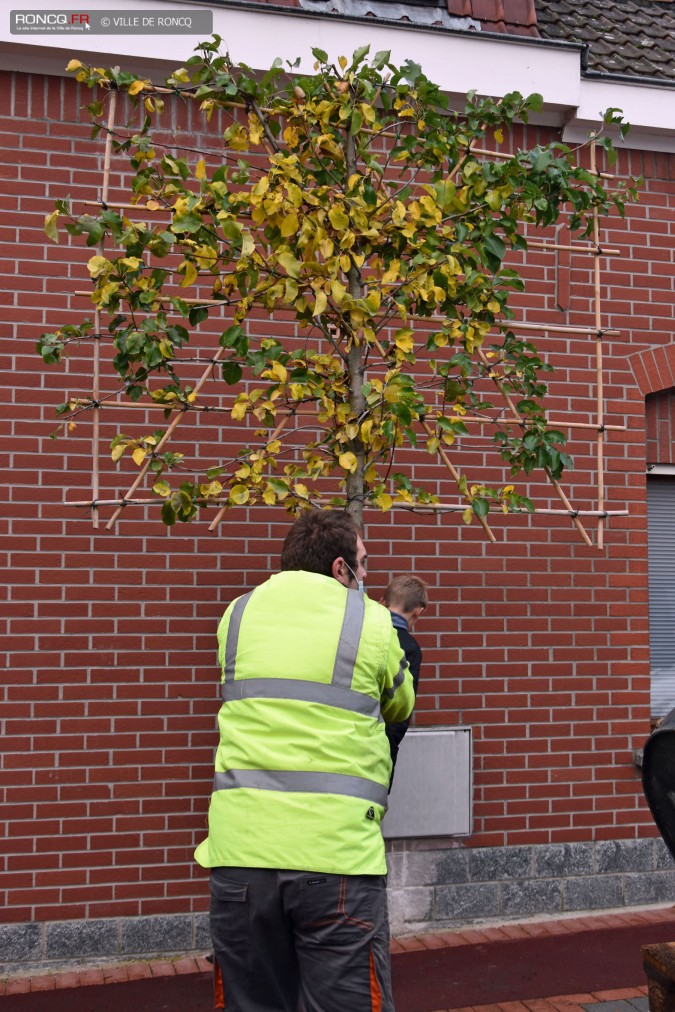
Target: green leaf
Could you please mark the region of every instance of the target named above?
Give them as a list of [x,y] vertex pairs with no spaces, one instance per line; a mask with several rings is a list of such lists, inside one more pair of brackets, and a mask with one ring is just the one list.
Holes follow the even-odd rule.
[[176,522],[176,511],[171,501],[167,500],[163,504],[161,512],[161,518],[166,527],[172,527]]
[[241,380],[243,373],[241,366],[236,362],[233,361],[223,362],[222,371],[222,375],[225,382],[229,385],[233,385],[237,383]]

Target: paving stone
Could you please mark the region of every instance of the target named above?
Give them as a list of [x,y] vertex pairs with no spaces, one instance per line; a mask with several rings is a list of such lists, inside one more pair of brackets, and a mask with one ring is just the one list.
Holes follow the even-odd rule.
[[496,917],[499,913],[499,884],[486,883],[484,884],[452,885],[436,887],[434,905],[435,919],[454,922],[464,922],[492,917]]
[[13,963],[35,961],[42,957],[41,946],[41,926],[36,923],[20,923],[16,924],[0,924],[0,962]]
[[675,872],[664,871],[638,875],[623,875],[625,905],[645,905],[665,902],[671,900],[675,900]]
[[562,911],[562,903],[561,886],[558,880],[540,879],[542,880],[528,880],[516,882],[504,882],[501,886],[501,899],[500,912],[506,916],[524,915],[542,913],[552,914]]
[[200,914],[194,916],[194,948],[197,950],[208,950],[212,949],[212,942],[209,923],[209,914]]
[[675,859],[671,853],[663,840],[660,838],[653,841],[654,847],[654,866],[656,870],[673,870],[675,867]]
[[123,920],[120,949],[122,953],[153,953],[189,951],[192,945],[192,918],[188,915],[165,916],[131,918]]
[[476,882],[493,881],[498,881],[506,879],[527,879],[532,875],[533,847],[506,847],[504,848],[480,848],[470,851],[469,862],[470,880]]
[[403,868],[404,882],[406,886],[436,885],[457,884],[469,882],[469,854],[466,849],[451,849],[444,851],[411,851],[406,854]]
[[654,852],[651,839],[644,840],[600,841],[595,846],[596,869],[599,874],[621,872],[647,872],[653,870]]
[[117,921],[110,919],[54,922],[46,924],[46,959],[75,959],[114,955],[118,952],[117,935]]
[[433,917],[434,897],[434,890],[432,887],[409,888],[402,891],[405,921],[417,923],[430,921]]
[[621,875],[599,875],[567,879],[562,883],[564,911],[603,909],[623,906],[623,881]]
[[566,843],[533,847],[534,875],[540,877],[563,877],[589,875],[593,873],[594,844],[590,843]]

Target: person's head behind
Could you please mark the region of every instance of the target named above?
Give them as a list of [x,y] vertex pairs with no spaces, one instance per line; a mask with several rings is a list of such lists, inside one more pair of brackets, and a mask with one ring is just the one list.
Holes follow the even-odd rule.
[[383,600],[384,605],[389,609],[407,617],[417,618],[428,605],[428,593],[427,586],[423,580],[411,574],[401,574],[393,578],[386,589]]
[[335,578],[346,586],[350,586],[365,575],[365,550],[361,541],[358,528],[353,518],[344,512],[310,509],[300,514],[285,538],[280,559],[280,571],[302,570]]

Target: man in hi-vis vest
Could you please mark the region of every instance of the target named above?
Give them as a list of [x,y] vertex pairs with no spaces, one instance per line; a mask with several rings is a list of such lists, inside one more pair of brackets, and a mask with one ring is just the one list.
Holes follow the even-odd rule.
[[285,538],[280,572],[229,606],[218,629],[223,704],[219,713],[220,740],[209,812],[209,836],[196,850],[196,861],[211,870],[211,928],[216,960],[216,1007],[243,1012],[392,1012],[384,846],[379,825],[386,809],[392,761],[383,721],[402,721],[410,714],[414,700],[412,679],[387,609],[363,595],[367,553],[353,520],[343,512],[311,510],[302,514]]

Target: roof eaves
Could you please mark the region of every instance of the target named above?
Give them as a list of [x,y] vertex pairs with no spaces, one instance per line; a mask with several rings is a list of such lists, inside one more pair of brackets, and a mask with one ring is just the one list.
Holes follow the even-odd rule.
[[351,14],[333,14],[325,11],[326,0],[314,0],[311,10],[306,6],[302,8],[276,3],[265,3],[254,0],[210,0],[210,6],[260,13],[268,12],[282,14],[291,17],[309,17],[324,20],[338,20],[367,25],[372,28],[375,22],[403,30],[429,32],[482,39],[486,41],[498,41],[504,44],[522,45],[561,51],[582,52],[584,43],[564,40],[549,40],[536,36],[454,28],[435,25],[422,25],[379,17],[377,19]]

